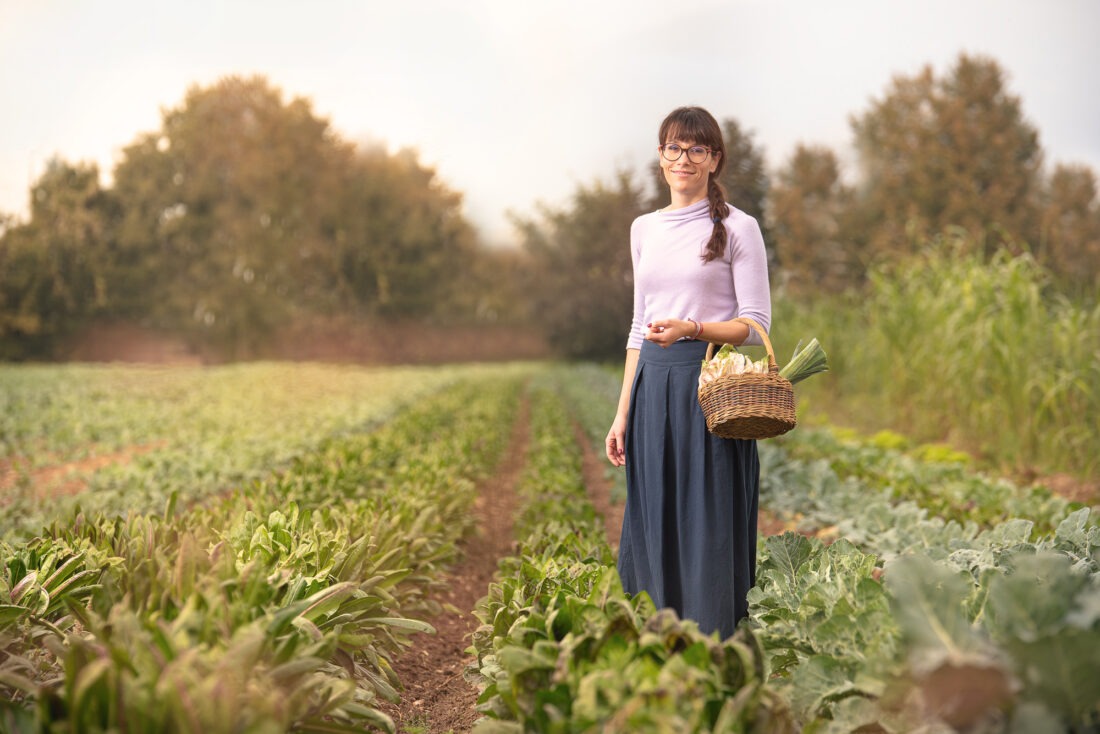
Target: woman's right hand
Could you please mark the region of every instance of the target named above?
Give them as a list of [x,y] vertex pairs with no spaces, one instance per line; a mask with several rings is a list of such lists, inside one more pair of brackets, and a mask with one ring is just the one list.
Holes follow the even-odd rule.
[[625,436],[626,416],[617,416],[605,440],[605,445],[606,455],[609,461],[613,466],[620,467],[625,465]]

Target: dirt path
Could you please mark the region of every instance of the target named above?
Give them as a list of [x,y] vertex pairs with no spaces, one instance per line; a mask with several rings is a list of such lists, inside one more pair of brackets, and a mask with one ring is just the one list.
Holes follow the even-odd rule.
[[87,489],[86,475],[109,466],[128,464],[137,457],[166,446],[168,441],[156,441],[150,443],[133,445],[118,451],[98,453],[95,445],[89,446],[87,458],[64,462],[54,459],[49,453],[38,458],[39,466],[33,467],[29,460],[20,456],[0,461],[0,494],[16,488],[24,480],[35,498],[40,499],[77,494]]
[[480,598],[484,597],[496,571],[498,559],[513,554],[513,519],[518,505],[515,490],[525,463],[529,438],[529,406],[525,399],[520,407],[505,458],[494,475],[481,484],[475,506],[477,534],[461,542],[463,557],[442,580],[447,589],[436,599],[445,609],[440,615],[427,621],[436,628],[435,635],[418,635],[394,665],[398,678],[407,685],[399,704],[380,706],[397,723],[397,731],[419,734],[450,732],[461,734],[468,732],[480,716],[475,709],[477,691],[463,677],[464,668],[473,660],[465,652],[479,623],[472,611]]
[[589,498],[597,512],[603,519],[609,544],[617,553],[625,508],[625,502],[611,502],[611,490],[614,483],[605,472],[610,466],[605,456],[598,454],[587,436],[579,426],[575,426],[576,441],[582,453],[582,471]]

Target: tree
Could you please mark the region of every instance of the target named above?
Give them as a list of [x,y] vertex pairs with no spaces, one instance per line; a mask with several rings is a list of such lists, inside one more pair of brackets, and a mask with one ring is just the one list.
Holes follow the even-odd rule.
[[870,110],[852,120],[863,176],[859,202],[872,226],[869,243],[876,253],[911,250],[914,243],[953,225],[966,229],[990,253],[1004,241],[1027,242],[1033,232],[1033,195],[1038,183],[1041,153],[1036,129],[1023,118],[1020,100],[1007,91],[1003,72],[995,60],[963,54],[945,77],[937,80],[929,66],[915,77],[896,77],[886,95],[873,103]]
[[529,292],[532,279],[532,257],[524,249],[512,247],[478,248],[472,252],[462,270],[452,279],[461,284],[449,301],[453,306],[455,313],[469,323],[531,327],[537,322],[533,317],[534,306]]
[[462,197],[442,184],[432,168],[421,165],[414,150],[391,155],[382,148],[359,149],[339,138],[304,99],[285,100],[263,77],[228,77],[209,87],[191,87],[180,106],[164,111],[161,129],[140,135],[124,151],[110,191],[100,188],[97,169],[55,162],[32,191],[32,217],[25,226],[6,217],[0,220],[0,334],[7,355],[47,355],[49,345],[93,316],[132,320],[185,336],[192,342],[231,358],[258,354],[273,332],[292,321],[316,316],[361,315],[427,318],[466,317],[455,308],[479,309],[464,290],[485,265],[475,262],[476,236],[461,212]]
[[761,227],[765,242],[770,242],[765,215],[765,206],[769,191],[769,180],[766,169],[763,149],[757,146],[752,133],[743,129],[735,119],[727,118],[723,123],[727,159],[719,180],[725,189],[729,203],[756,218]]
[[474,232],[461,213],[462,197],[440,183],[433,169],[422,166],[411,149],[390,156],[381,147],[360,152],[346,172],[338,200],[339,209],[340,275],[344,286],[360,309],[371,316],[447,317],[464,295],[464,275],[468,275],[476,245]]
[[391,155],[382,148],[359,149],[341,140],[303,98],[284,103],[281,92],[262,78],[229,77],[208,88],[191,88],[181,106],[166,112],[161,130],[141,136],[129,147],[115,173],[117,195],[125,207],[116,242],[116,294],[120,312],[191,336],[236,357],[252,355],[282,324],[302,317],[351,314],[421,318],[450,312],[449,299],[460,285],[464,264],[476,244],[473,231],[461,214],[461,197],[441,184],[433,169],[421,165],[411,149]]
[[779,259],[780,271],[787,287],[796,293],[820,290],[835,292],[858,283],[862,272],[857,255],[843,238],[841,227],[851,200],[851,190],[841,182],[839,165],[835,154],[827,148],[799,144],[787,163],[778,173],[776,185],[771,188],[770,207],[774,243]]
[[55,158],[48,163],[46,171],[30,188],[30,220],[24,224],[8,223],[0,242],[0,339],[4,344],[2,355],[9,358],[51,357],[60,340],[72,333],[106,305],[106,232],[113,208],[111,197],[101,188],[98,169],[94,164],[70,164]]
[[307,296],[322,304],[333,294],[318,264],[326,248],[320,229],[333,188],[329,185],[334,161],[344,152],[325,121],[314,116],[308,102],[299,98],[284,105],[280,92],[261,78],[227,77],[208,89],[192,87],[181,107],[165,112],[162,130],[144,135],[124,150],[124,158],[115,171],[116,191],[126,208],[118,238],[119,291],[135,295],[125,310],[145,314],[156,324],[186,331],[203,341],[213,341],[237,356],[246,354],[287,318]]
[[568,210],[543,210],[542,221],[518,221],[525,249],[531,257],[532,267],[527,283],[533,304],[534,317],[552,347],[568,356],[578,358],[615,358],[623,355],[630,325],[633,297],[633,272],[629,243],[629,232],[633,220],[648,209],[642,190],[633,183],[629,174],[622,171],[611,185],[597,183],[590,187],[579,187]]
[[1041,204],[1040,233],[1037,244],[1037,255],[1040,262],[1047,266],[1061,279],[1086,291],[1100,287],[1100,202],[1097,197],[1097,181],[1095,172],[1089,167],[1081,165],[1058,165],[1044,187]]

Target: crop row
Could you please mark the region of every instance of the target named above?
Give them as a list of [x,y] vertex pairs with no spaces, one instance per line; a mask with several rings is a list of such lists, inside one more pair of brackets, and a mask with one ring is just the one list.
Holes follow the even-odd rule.
[[626,503],[625,471],[615,469],[603,461],[605,449],[604,443],[619,397],[621,378],[605,368],[592,364],[579,364],[550,371],[547,376],[556,391],[563,396],[571,416],[577,423],[605,468],[605,477],[611,481],[610,493],[612,502]]
[[1087,510],[1065,507],[1052,532],[1038,532],[1030,518],[1012,518],[990,525],[939,517],[912,500],[898,501],[892,488],[874,485],[869,473],[840,477],[825,459],[801,461],[774,444],[762,445],[762,504],[776,510],[802,514],[805,526],[833,528],[834,544],[789,533],[765,540],[756,587],[749,593],[752,625],[768,651],[774,686],[789,700],[799,722],[811,731],[850,731],[865,726],[880,731],[1090,731],[1100,723],[1100,679],[1090,674],[1100,639],[1100,531]]
[[163,438],[190,442],[233,431],[244,434],[251,440],[263,439],[265,432],[290,430],[301,421],[311,430],[356,427],[382,413],[391,412],[402,396],[419,397],[452,382],[469,369],[457,367],[368,369],[333,365],[307,364],[250,363],[210,367],[170,367],[103,365],[0,365],[0,457],[23,456],[35,461],[83,459],[90,447],[113,451]]
[[438,567],[454,557],[456,539],[469,528],[475,481],[497,461],[505,443],[518,392],[518,380],[485,380],[462,383],[405,411],[377,431],[334,438],[281,473],[184,512],[174,494],[161,515],[133,513],[125,517],[86,513],[54,524],[28,542],[0,547],[0,636],[0,730],[36,732],[60,726],[69,731],[123,730],[132,732],[359,731],[366,725],[393,731],[393,723],[372,706],[378,698],[396,699],[398,683],[389,662],[411,633],[431,629],[419,620],[437,610],[427,596],[438,580]]
[[[159,511],[174,491],[187,501],[265,477],[313,449],[326,437],[364,431],[381,424],[401,407],[464,378],[475,378],[491,371],[483,367],[407,368],[370,369],[317,365],[282,365],[264,363],[200,369],[78,366],[0,366],[0,479],[4,484],[0,522],[0,538],[27,537],[52,518],[81,506],[87,512]],[[517,369],[504,367],[490,370],[504,380]],[[59,491],[59,480],[81,489],[77,494]]]
[[[792,534],[762,540],[757,587],[750,592],[750,628],[768,649],[769,690],[782,696],[805,731],[1007,731],[1093,731],[1100,723],[1100,680],[1094,675],[1096,650],[1100,649],[1100,530],[1092,513],[1039,488],[1027,489],[973,472],[952,452],[937,446],[905,454],[893,441],[842,441],[834,430],[801,428],[780,440],[761,442],[761,507],[796,520],[825,540]],[[585,393],[583,415],[612,414],[616,376],[592,370],[571,389]],[[604,429],[595,418],[586,430],[594,441]]]
[[559,397],[545,386],[533,393],[531,449],[520,489],[524,504],[516,535],[522,540],[516,555],[502,561],[500,577],[476,611],[483,624],[475,634],[471,651],[477,657],[469,675],[480,687],[479,709],[488,716],[475,727],[477,734],[592,731],[617,732],[660,731],[690,732],[786,731],[786,709],[764,685],[764,657],[751,632],[743,631],[724,642],[700,633],[695,623],[681,620],[669,610],[657,611],[645,593],[629,598],[623,593],[602,526],[586,496],[572,423]]
[[1032,522],[1036,534],[1050,533],[1074,506],[1043,486],[1021,487],[1004,478],[987,476],[970,468],[969,456],[937,445],[925,445],[909,448],[906,438],[890,432],[883,432],[866,440],[831,427],[800,428],[775,442],[785,449],[785,455],[807,462],[821,459],[841,479],[853,479],[865,487],[883,490],[892,502],[910,501],[943,519],[974,523],[986,529],[1012,518],[1026,518]]
[[[762,540],[757,586],[750,592],[750,621],[726,642],[700,634],[694,624],[623,593],[602,530],[585,495],[573,421],[599,446],[618,395],[618,376],[591,366],[541,371],[533,392],[531,449],[521,487],[525,506],[516,528],[522,542],[481,605],[470,678],[481,687],[479,731],[743,731],[1022,732],[1094,731],[1100,724],[1100,685],[1093,658],[1100,645],[1100,530],[1093,515],[1045,493],[979,477],[945,455],[913,456],[888,445],[837,440],[835,433],[801,428],[779,441],[761,441],[761,504],[827,539],[788,534]],[[138,495],[132,514],[63,507],[50,526],[27,541],[0,543],[0,731],[98,730],[126,723],[127,731],[334,731],[393,726],[373,705],[398,693],[389,660],[434,609],[428,594],[469,522],[473,483],[499,456],[517,399],[520,371],[498,370],[424,400],[372,432],[377,417],[335,431],[338,435],[288,454],[279,473],[225,494],[179,491]]]

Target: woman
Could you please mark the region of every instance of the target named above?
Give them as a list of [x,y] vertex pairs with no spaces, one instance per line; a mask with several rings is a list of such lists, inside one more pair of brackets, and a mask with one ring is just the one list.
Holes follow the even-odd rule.
[[683,107],[672,111],[659,127],[659,162],[672,197],[669,207],[636,218],[630,230],[634,273],[634,315],[627,346],[623,385],[616,415],[606,440],[606,454],[612,465],[626,467],[628,492],[617,567],[627,593],[648,592],[657,607],[672,607],[684,618],[695,620],[704,632],[729,636],[747,612],[746,592],[755,584],[756,536],[759,468],[756,441],[723,439],[708,433],[697,398],[697,382],[708,343],[760,344],[760,336],[734,317],[749,317],[768,330],[771,312],[766,252],[757,220],[726,203],[718,178],[726,161],[721,130],[716,120],[702,107]]

